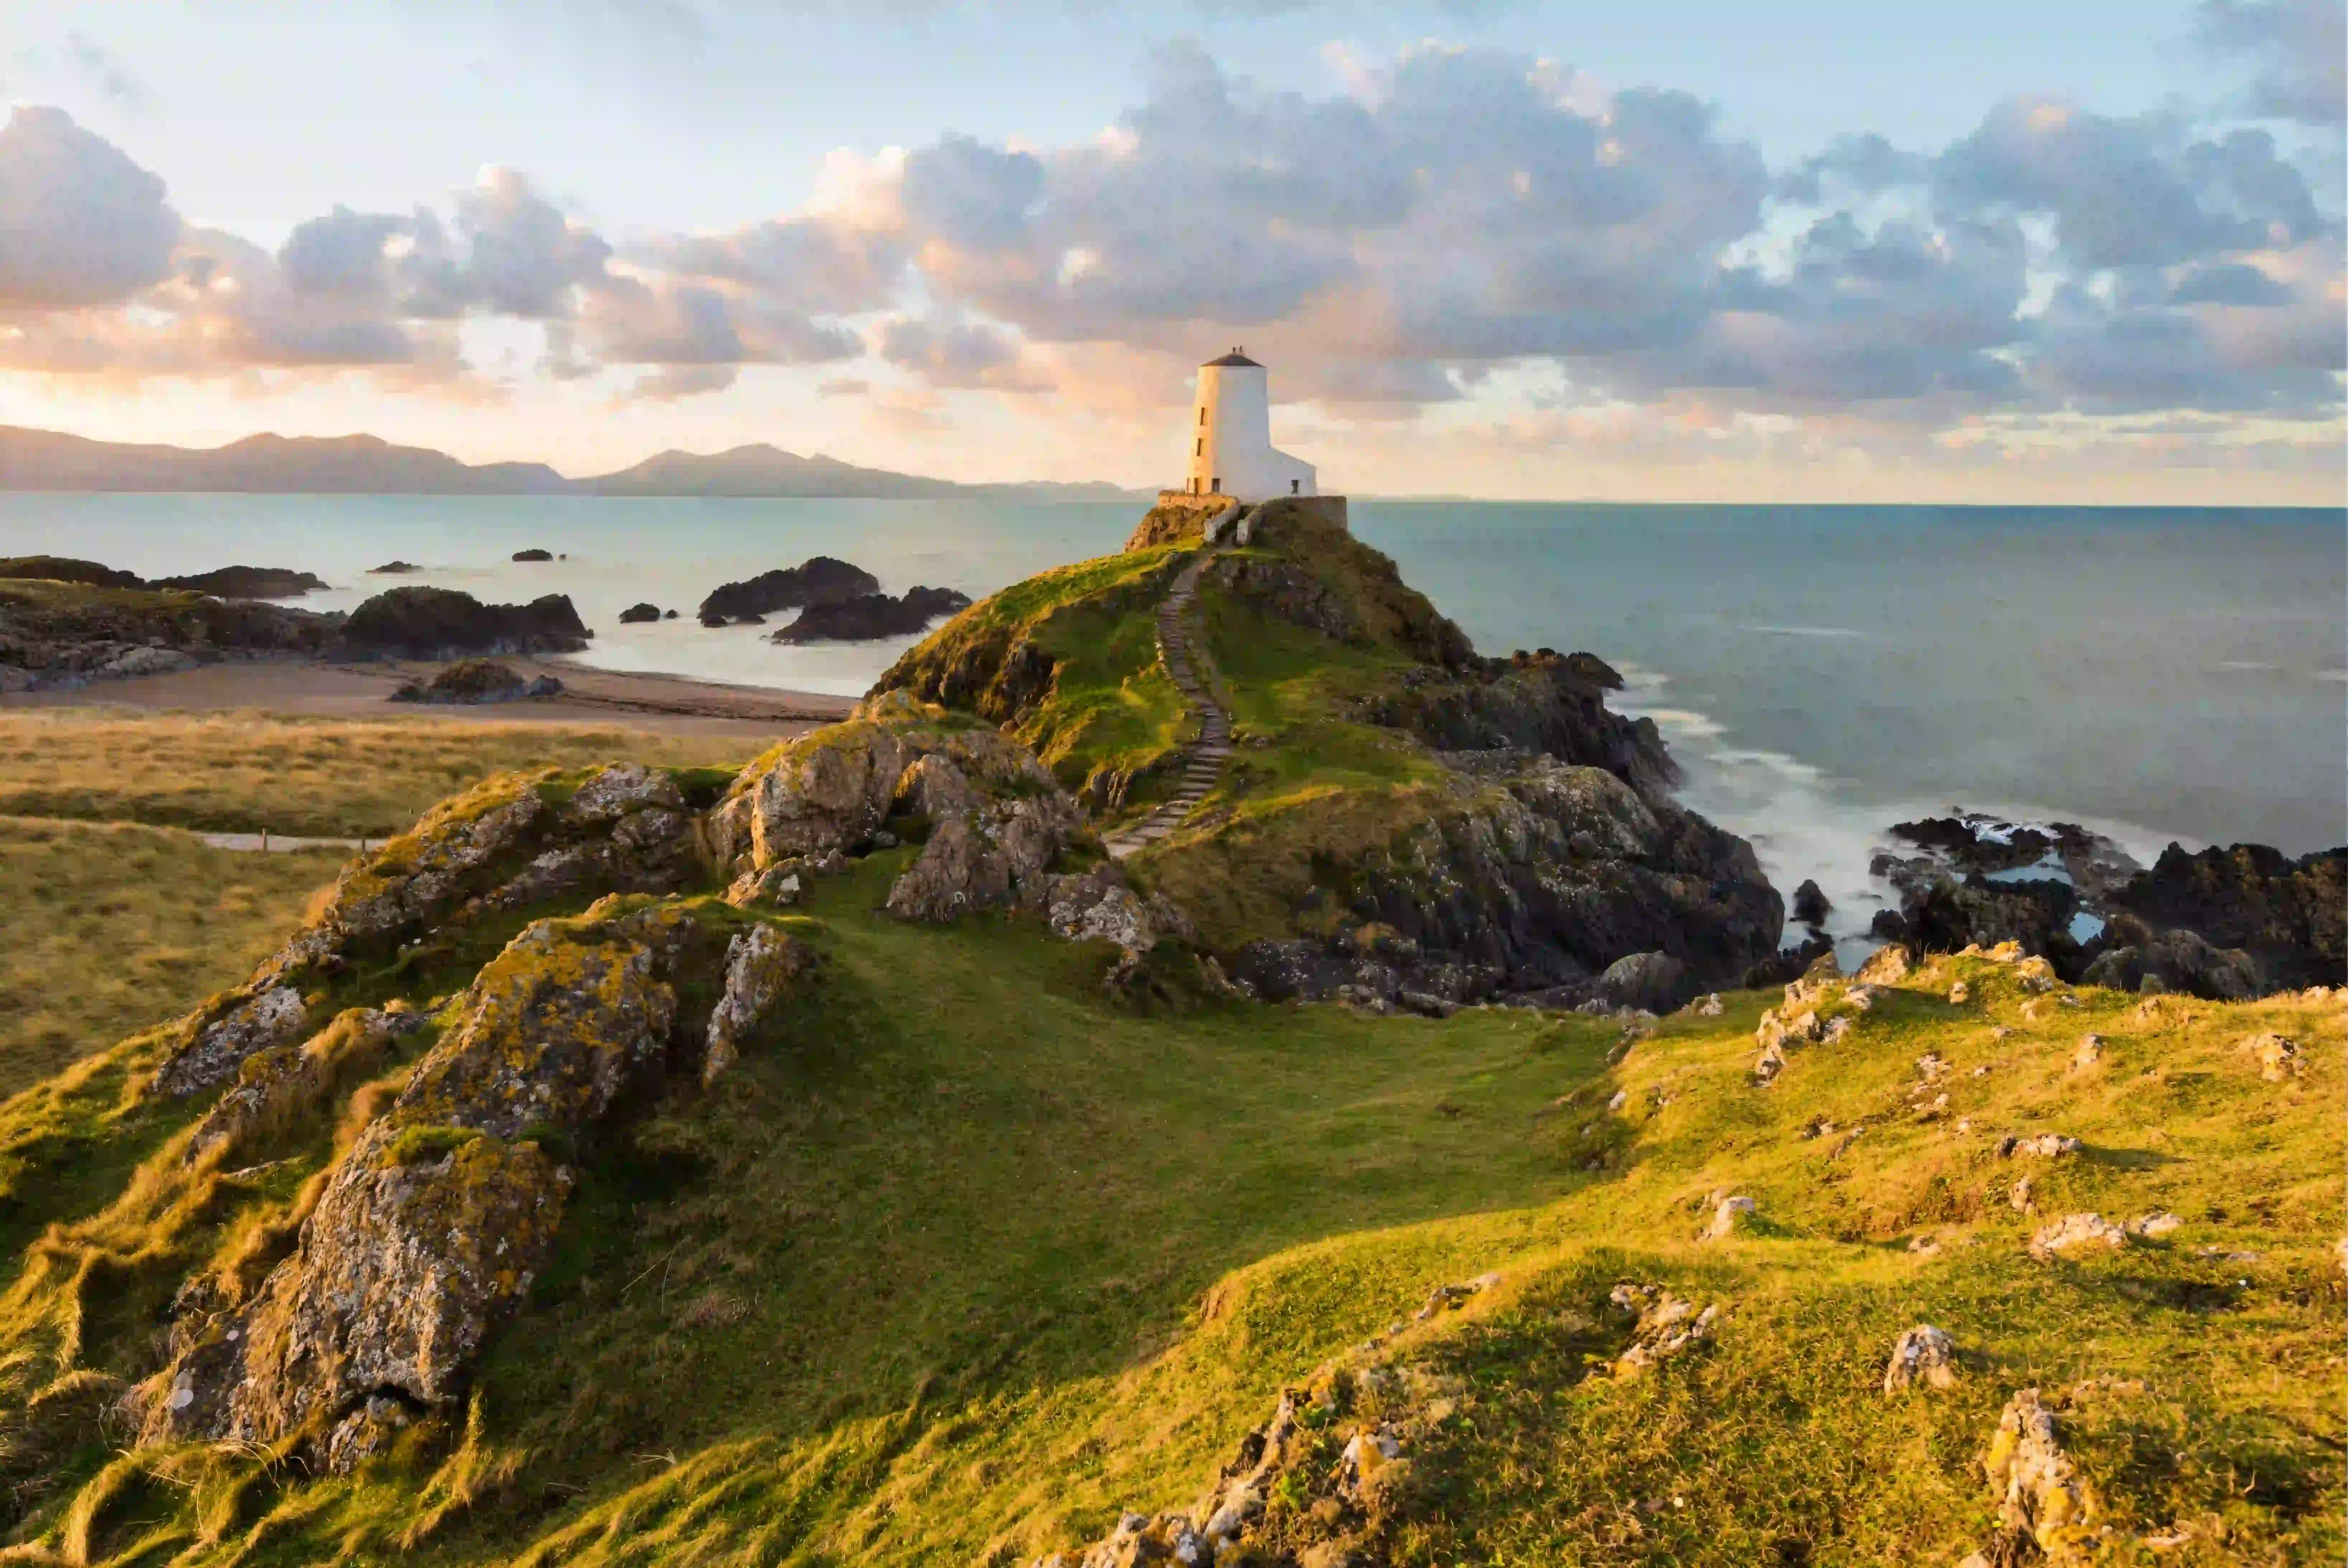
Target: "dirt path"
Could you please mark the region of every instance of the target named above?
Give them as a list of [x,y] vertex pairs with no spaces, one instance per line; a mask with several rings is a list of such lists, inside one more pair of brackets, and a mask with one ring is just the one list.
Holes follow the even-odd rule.
[[1200,716],[1200,736],[1184,748],[1178,791],[1142,820],[1108,837],[1104,842],[1110,857],[1121,860],[1166,837],[1213,789],[1232,750],[1228,716],[1199,672],[1212,667],[1201,650],[1195,649],[1185,620],[1195,601],[1199,579],[1218,551],[1210,545],[1178,576],[1157,611],[1159,655],[1171,679]]

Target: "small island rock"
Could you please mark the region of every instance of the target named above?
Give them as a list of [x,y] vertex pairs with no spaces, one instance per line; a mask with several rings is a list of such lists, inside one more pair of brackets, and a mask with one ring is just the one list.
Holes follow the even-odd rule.
[[658,621],[663,616],[659,608],[648,603],[639,603],[621,612],[617,618],[622,624],[630,624]]

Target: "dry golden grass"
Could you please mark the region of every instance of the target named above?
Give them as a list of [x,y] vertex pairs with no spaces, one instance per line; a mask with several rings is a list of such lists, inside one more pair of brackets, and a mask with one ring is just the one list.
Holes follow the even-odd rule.
[[241,853],[211,849],[190,832],[126,824],[98,824],[0,817],[0,1096],[13,1093],[136,1030],[185,1011],[201,998],[240,979],[297,924],[307,894],[332,878],[343,857],[337,852]]
[[498,771],[551,765],[572,767],[623,756],[650,765],[698,766],[739,763],[761,748],[754,740],[536,724],[459,724],[387,720],[303,719],[243,713],[129,717],[117,710],[53,709],[0,714],[0,814],[323,836],[386,835],[404,830],[431,804]]

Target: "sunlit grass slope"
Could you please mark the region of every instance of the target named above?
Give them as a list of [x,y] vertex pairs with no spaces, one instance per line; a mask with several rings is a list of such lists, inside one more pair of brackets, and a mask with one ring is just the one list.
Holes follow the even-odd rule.
[[434,802],[497,772],[536,766],[572,767],[623,756],[653,765],[739,764],[759,748],[737,738],[667,736],[619,729],[551,726],[307,719],[246,713],[139,716],[93,707],[0,713],[0,814],[142,822],[218,830],[270,830],[289,835],[381,837],[404,830]]
[[[1218,1003],[1137,1016],[1100,993],[1102,955],[1007,920],[911,929],[873,913],[892,859],[880,855],[793,919],[826,958],[813,997],[712,1094],[673,1094],[590,1177],[557,1265],[489,1358],[462,1443],[322,1482],[219,1449],[114,1451],[100,1431],[57,1462],[69,1473],[20,1533],[39,1553],[83,1562],[1015,1563],[1101,1536],[1121,1511],[1189,1505],[1282,1387],[1403,1322],[1375,1357],[1427,1368],[1457,1389],[1390,1547],[1395,1563],[1952,1563],[1988,1532],[1993,1502],[1976,1461],[2006,1398],[2024,1385],[2065,1394],[2064,1432],[2123,1563],[2150,1536],[2178,1563],[2336,1560],[2341,1549],[2338,1143],[2343,1032],[2337,999],[2225,1006],[2081,992],[2075,1007],[2023,994],[2007,965],[1949,959],[1883,995],[1841,1039],[1801,1049],[1772,1088],[1752,1081],[1757,994],[1621,1047],[1613,1022],[1478,1010],[1444,1022]],[[1714,1343],[1627,1382],[1602,1374],[1623,1337],[1605,1296],[1621,1281],[1654,1282],[1725,1308]],[[2023,1244],[2048,1219],[2088,1209],[2118,1222],[2173,1211],[2182,1228],[2090,1259],[2036,1262]],[[1893,1336],[1922,1320],[1954,1335],[1964,1364],[1954,1390],[1887,1397],[1878,1388]],[[201,1213],[143,1222],[149,1243],[196,1252],[234,1240],[243,1198],[216,1192]],[[1425,1325],[1412,1315],[1432,1287],[1494,1270],[1500,1284]],[[2054,1130],[2085,1146],[2053,1161],[1999,1157],[1998,1137]],[[2270,1079],[2243,1041],[2269,1030],[2300,1042],[2297,1069]],[[1719,1197],[1753,1197],[1757,1221],[1728,1239],[1700,1239]],[[296,1183],[332,1147],[320,1134],[265,1182]]]
[[242,979],[297,920],[311,891],[330,882],[342,857],[333,852],[238,853],[210,848],[191,832],[119,823],[97,824],[0,817],[0,1096],[5,1096],[149,1023],[183,1012],[213,992]]

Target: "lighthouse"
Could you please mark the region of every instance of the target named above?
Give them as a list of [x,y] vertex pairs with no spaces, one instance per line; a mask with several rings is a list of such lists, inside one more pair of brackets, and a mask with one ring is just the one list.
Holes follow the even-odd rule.
[[1270,443],[1268,381],[1266,368],[1234,347],[1231,353],[1199,366],[1196,407],[1193,413],[1186,490],[1193,495],[1219,494],[1251,504],[1282,496],[1317,494],[1314,467],[1273,448]]

